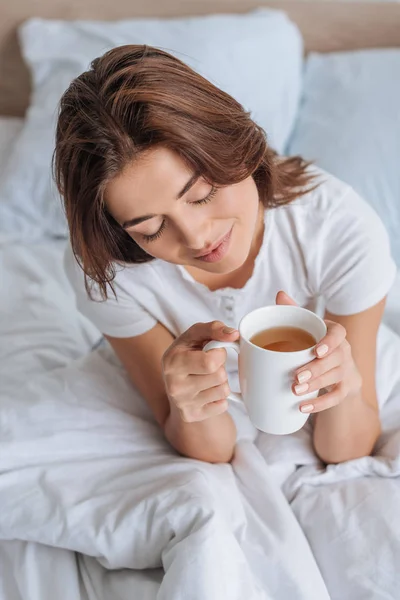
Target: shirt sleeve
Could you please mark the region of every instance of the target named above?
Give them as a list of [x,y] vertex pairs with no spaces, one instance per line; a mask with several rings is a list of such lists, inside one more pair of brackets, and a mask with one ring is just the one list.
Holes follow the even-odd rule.
[[368,203],[361,198],[352,188],[348,188],[341,198],[334,203],[319,232],[316,258],[318,278],[318,293],[324,297],[326,309],[332,314],[341,315],[349,315],[359,313],[375,305],[387,295],[394,281],[396,274],[396,265],[391,255],[389,237],[380,219]]
[[99,292],[94,285],[92,291],[93,299],[89,297],[85,287],[84,274],[77,262],[70,248],[65,253],[64,263],[67,276],[74,290],[78,310],[94,324],[102,334],[121,338],[138,336],[150,330],[157,324],[157,320],[146,310],[132,294],[128,292],[117,274],[113,284],[116,295],[110,290],[107,300],[102,300]]

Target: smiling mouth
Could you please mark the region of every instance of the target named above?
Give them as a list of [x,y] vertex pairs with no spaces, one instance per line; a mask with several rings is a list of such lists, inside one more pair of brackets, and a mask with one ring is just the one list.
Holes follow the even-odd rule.
[[204,262],[217,262],[221,260],[226,254],[228,250],[232,232],[232,227],[229,232],[222,238],[214,244],[205,252],[200,255],[196,256],[196,260],[200,260]]

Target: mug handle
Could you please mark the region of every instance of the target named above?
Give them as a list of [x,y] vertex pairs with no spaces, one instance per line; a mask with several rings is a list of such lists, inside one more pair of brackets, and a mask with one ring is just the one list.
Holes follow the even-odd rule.
[[[235,342],[226,342],[212,341],[207,343],[203,349],[206,352],[213,349],[220,348],[231,349],[235,350],[239,357],[240,351],[240,347],[239,343]],[[228,399],[234,402],[243,404],[243,398],[242,393],[230,392]]]

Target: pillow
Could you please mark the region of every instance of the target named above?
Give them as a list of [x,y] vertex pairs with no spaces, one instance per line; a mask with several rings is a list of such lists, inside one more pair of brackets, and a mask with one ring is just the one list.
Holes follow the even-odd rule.
[[11,149],[22,129],[23,123],[23,119],[12,117],[0,117],[0,177],[2,176],[3,166],[9,154]]
[[372,205],[383,221],[390,235],[393,255],[400,267],[400,49],[377,49],[352,52],[310,55],[306,63],[303,97],[296,124],[288,149],[288,153],[301,155],[308,159],[315,160],[318,165],[350,184]]
[[30,20],[22,26],[19,33],[24,58],[31,70],[33,86],[33,95],[23,132],[7,164],[5,181],[0,190],[0,239],[36,239],[46,236],[58,237],[66,235],[66,226],[59,198],[51,179],[50,163],[54,144],[54,134],[58,101],[72,79],[88,68],[90,61],[112,47],[129,43],[146,44],[161,47],[172,53],[236,98],[268,133],[271,144],[279,151],[283,150],[294,122],[301,90],[302,64],[302,41],[298,30],[281,11],[258,10],[244,15],[221,15],[168,20],[147,19],[116,22],[72,22],[37,19]]

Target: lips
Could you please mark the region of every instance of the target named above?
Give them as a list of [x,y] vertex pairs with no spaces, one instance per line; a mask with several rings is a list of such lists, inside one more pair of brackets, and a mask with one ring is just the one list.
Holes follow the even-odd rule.
[[195,257],[198,261],[199,260],[206,262],[217,262],[223,258],[227,252],[228,249],[232,231],[232,229],[215,243],[208,248],[206,252],[203,252]]

